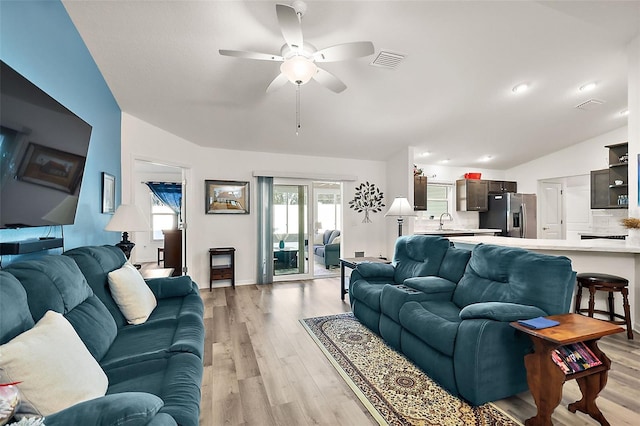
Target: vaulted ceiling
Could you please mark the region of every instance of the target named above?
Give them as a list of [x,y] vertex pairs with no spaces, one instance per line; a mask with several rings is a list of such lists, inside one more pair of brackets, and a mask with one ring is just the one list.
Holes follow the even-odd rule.
[[[62,0],[122,110],[198,145],[243,150],[382,160],[406,146],[414,146],[417,154],[428,151],[431,156],[422,163],[450,159],[450,165],[479,166],[482,156],[493,157],[481,167],[505,169],[626,125],[626,118],[619,113],[627,107],[627,45],[640,31],[640,1],[580,1],[558,2],[507,1],[309,1],[301,23],[305,40],[320,49],[345,42],[369,40],[376,46],[374,56],[321,65],[348,85],[345,91],[336,95],[313,80],[300,88],[300,133],[296,135],[296,92],[293,83],[267,94],[264,90],[279,72],[279,63],[220,56],[219,48],[279,54],[284,41],[276,18],[275,1],[96,1]],[[369,65],[382,50],[406,56],[394,70]],[[511,89],[524,81],[531,88],[518,96]],[[575,107],[592,99],[603,102],[587,110]],[[588,92],[579,91],[580,86],[596,81],[596,88]]]

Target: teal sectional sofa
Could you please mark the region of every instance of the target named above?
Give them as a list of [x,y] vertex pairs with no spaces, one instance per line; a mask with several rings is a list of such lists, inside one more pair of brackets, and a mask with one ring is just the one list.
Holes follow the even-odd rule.
[[508,325],[512,321],[568,312],[576,275],[568,258],[541,254],[518,248],[479,244],[471,252],[451,247],[447,238],[428,236],[410,236],[398,238],[392,265],[362,264],[355,269],[350,281],[350,299],[354,315],[364,324],[382,336],[390,345],[404,354],[449,392],[475,405],[507,397],[528,389],[523,356],[533,351],[529,337]]
[[[4,344],[30,330],[49,311],[59,312],[66,318],[108,379],[106,395],[77,404],[45,417],[47,426],[78,424],[87,425],[198,425],[199,421],[204,342],[203,303],[197,286],[188,276],[152,279],[146,281],[157,301],[157,305],[145,323],[137,325],[129,325],[110,293],[107,274],[125,265],[126,258],[119,248],[111,246],[73,248],[62,255],[49,255],[39,259],[15,263],[0,271],[0,344]],[[79,377],[83,376],[83,371],[77,371]]]

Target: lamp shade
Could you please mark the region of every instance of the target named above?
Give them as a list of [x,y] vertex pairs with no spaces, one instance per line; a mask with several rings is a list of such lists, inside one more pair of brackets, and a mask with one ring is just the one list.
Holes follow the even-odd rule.
[[393,202],[391,206],[385,215],[385,216],[397,216],[401,217],[412,216],[418,216],[410,204],[407,198],[400,197],[396,197]]
[[295,84],[305,84],[317,73],[317,66],[310,60],[302,56],[295,56],[290,59],[285,60],[280,67],[281,73],[286,76],[289,81]]
[[130,204],[121,204],[117,209],[115,213],[105,228],[105,230],[110,231],[128,232],[137,231],[147,231],[151,229],[148,221],[138,206]]

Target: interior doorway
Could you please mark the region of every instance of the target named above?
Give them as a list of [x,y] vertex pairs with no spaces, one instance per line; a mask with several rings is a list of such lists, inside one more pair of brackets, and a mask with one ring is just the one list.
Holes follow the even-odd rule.
[[[136,262],[159,268],[174,268],[174,276],[188,273],[186,243],[187,239],[186,226],[187,213],[186,208],[186,168],[144,160],[134,159],[133,184],[133,200],[147,217],[151,226],[151,231],[143,233],[136,233],[136,240],[135,254]],[[176,184],[181,189],[179,205],[171,207],[162,201],[152,192],[147,183],[159,183]],[[169,237],[171,247],[165,247],[165,232]]]

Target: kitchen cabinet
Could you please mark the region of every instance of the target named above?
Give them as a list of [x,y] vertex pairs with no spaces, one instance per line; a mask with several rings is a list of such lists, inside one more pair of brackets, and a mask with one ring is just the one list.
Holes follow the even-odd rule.
[[624,209],[628,208],[628,142],[605,146],[609,151],[609,165],[607,169],[591,171],[591,209]]
[[488,194],[505,193],[517,193],[517,182],[511,181],[501,181],[490,180],[488,183]]
[[591,203],[591,209],[600,209],[609,208],[610,203],[609,188],[609,169],[591,171],[590,183]]
[[423,176],[414,176],[414,195],[413,199],[414,207],[414,211],[427,211],[427,177]]
[[466,179],[461,179],[456,181],[456,211],[488,211],[488,197],[489,181],[484,180]]
[[[609,149],[609,179],[608,183],[609,203],[610,208],[628,208],[628,143],[623,143],[605,146]],[[622,181],[622,184],[616,184],[616,181]]]

